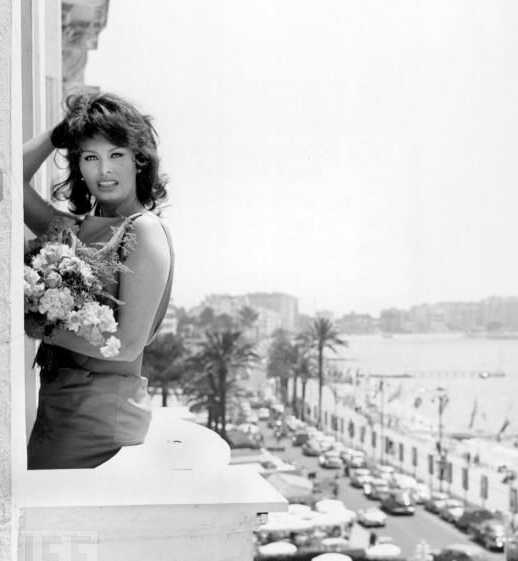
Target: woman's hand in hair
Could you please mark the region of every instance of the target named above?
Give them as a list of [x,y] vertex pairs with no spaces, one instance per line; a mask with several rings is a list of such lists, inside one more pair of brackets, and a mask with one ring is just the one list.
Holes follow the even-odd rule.
[[66,119],[64,119],[53,128],[51,134],[50,138],[53,145],[56,149],[62,149],[66,148],[69,144],[69,127],[68,123]]

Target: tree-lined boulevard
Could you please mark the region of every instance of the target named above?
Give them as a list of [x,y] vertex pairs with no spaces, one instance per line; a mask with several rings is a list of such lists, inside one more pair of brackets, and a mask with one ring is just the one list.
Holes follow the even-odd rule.
[[[379,536],[390,536],[395,544],[401,548],[403,555],[407,558],[414,557],[419,543],[425,540],[432,550],[456,543],[473,543],[467,535],[441,519],[437,516],[426,511],[422,506],[418,506],[413,516],[396,515],[389,515],[386,526],[375,530]],[[286,462],[315,473],[317,481],[332,480],[338,472],[340,476],[338,498],[343,501],[346,507],[355,511],[366,507],[379,506],[377,502],[366,498],[361,489],[353,488],[341,470],[324,469],[319,466],[317,458],[303,455],[301,447],[292,446],[290,438],[285,437],[278,443],[272,429],[268,428],[265,423],[261,423],[261,431],[265,438],[265,445]],[[503,553],[486,551],[487,556],[490,561],[503,561]]]

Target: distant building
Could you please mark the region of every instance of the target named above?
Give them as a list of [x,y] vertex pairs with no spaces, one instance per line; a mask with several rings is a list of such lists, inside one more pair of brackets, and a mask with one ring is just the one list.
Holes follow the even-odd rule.
[[379,326],[382,331],[390,333],[403,333],[412,331],[412,326],[410,312],[402,309],[390,308],[391,309],[382,310],[380,314]]
[[456,331],[471,332],[483,329],[483,317],[482,302],[452,302],[441,304],[446,311],[447,315],[447,323],[450,330]]
[[234,296],[225,294],[213,295],[206,296],[201,305],[201,309],[209,307],[213,310],[216,315],[225,314],[236,318],[240,309],[245,306],[250,306],[250,302],[247,296]]
[[340,332],[350,334],[365,334],[372,333],[375,329],[375,321],[371,315],[367,314],[356,314],[354,311],[344,315],[336,322]]
[[322,310],[318,310],[314,315],[318,318],[323,318],[327,319],[332,322],[336,321],[335,320],[335,315],[333,311],[324,309]]
[[271,336],[275,330],[282,328],[282,318],[280,313],[264,308],[254,306],[253,309],[258,313],[258,317],[252,328],[256,330],[256,338],[260,339]]
[[514,297],[491,297],[482,301],[482,314],[484,327],[488,330],[501,330],[518,331],[518,298]]
[[288,331],[294,331],[297,329],[298,317],[298,300],[294,297],[290,295],[282,293],[248,293],[246,296],[253,307],[266,309],[279,313],[281,318],[281,327]]
[[431,306],[427,304],[419,304],[421,305],[412,306],[410,310],[410,320],[412,327],[413,332],[421,333],[425,333],[431,331]]

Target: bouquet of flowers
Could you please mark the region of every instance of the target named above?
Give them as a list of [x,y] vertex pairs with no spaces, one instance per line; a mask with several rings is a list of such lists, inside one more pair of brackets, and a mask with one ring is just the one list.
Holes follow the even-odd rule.
[[124,261],[127,249],[134,241],[133,234],[127,231],[131,223],[126,221],[114,230],[112,238],[98,249],[84,245],[77,237],[78,225],[71,225],[66,219],[57,219],[42,237],[29,241],[29,250],[25,253],[24,282],[25,329],[29,336],[40,339],[45,335],[50,335],[54,328],[69,330],[84,338],[93,345],[100,346],[101,354],[107,358],[116,356],[120,348],[120,341],[112,333],[116,332],[117,326],[112,309],[107,303],[112,302],[118,305],[123,304],[104,290],[103,286],[113,281],[117,272],[128,271]]

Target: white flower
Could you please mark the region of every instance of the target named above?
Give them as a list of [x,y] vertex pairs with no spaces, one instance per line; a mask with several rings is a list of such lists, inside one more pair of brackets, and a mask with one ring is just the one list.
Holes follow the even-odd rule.
[[47,243],[32,260],[31,264],[34,269],[44,271],[53,270],[57,268],[61,260],[65,257],[74,257],[74,252],[68,245],[55,242],[51,243]]
[[107,340],[105,346],[101,347],[100,352],[107,358],[111,358],[119,354],[120,347],[121,345],[120,340],[113,336],[110,336]]
[[39,298],[43,294],[45,289],[44,285],[41,281],[40,275],[30,267],[26,265],[24,267],[24,292],[25,296],[30,297],[34,297]]
[[62,284],[62,278],[60,274],[55,271],[51,271],[46,274],[46,275],[44,279],[46,284],[49,288],[58,288],[63,285]]
[[51,288],[47,290],[40,300],[40,303],[38,309],[39,313],[46,315],[49,321],[65,320],[73,309],[74,305],[74,300],[69,289],[65,287],[66,288]]
[[68,315],[66,323],[66,328],[86,338],[94,345],[100,345],[103,341],[102,333],[107,332],[111,333],[115,332],[117,328],[112,309],[106,305],[102,305],[95,301],[88,301],[79,310],[73,311]]

